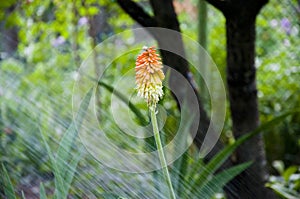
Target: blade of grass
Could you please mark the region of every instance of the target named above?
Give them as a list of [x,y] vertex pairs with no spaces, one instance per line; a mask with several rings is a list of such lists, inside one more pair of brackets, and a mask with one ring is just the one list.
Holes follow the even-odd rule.
[[4,191],[7,198],[8,199],[16,199],[16,197],[13,186],[11,182],[10,178],[6,169],[3,163],[2,165],[2,177],[4,184]]
[[[67,198],[68,192],[78,163],[80,158],[80,156],[76,158],[76,157],[72,160],[70,160],[72,156],[71,153],[72,145],[73,145],[75,141],[80,127],[86,114],[86,110],[87,110],[92,96],[93,88],[91,88],[87,93],[82,101],[80,105],[79,110],[75,119],[71,124],[67,131],[65,133],[62,139],[59,144],[59,149],[58,147],[56,162],[54,163],[56,168],[56,175],[60,177],[58,182],[59,184],[61,180],[63,184],[55,187],[60,190],[60,196],[57,198]],[[66,164],[69,159],[71,162],[70,164]]]
[[179,171],[179,177],[176,189],[175,191],[177,192],[178,198],[182,198],[182,196],[184,192],[185,188],[187,184],[184,180],[184,176],[186,175],[188,168],[188,158],[189,156],[187,150],[182,156],[180,162],[181,160],[181,163]]
[[[129,99],[116,89],[113,87],[105,83],[106,82],[99,81],[91,77],[89,77],[93,80],[98,82],[98,85],[103,87],[108,91],[113,94],[126,104],[128,103],[128,106],[130,109],[135,115],[140,124],[146,126],[149,122],[146,118],[140,111]],[[146,148],[147,152],[148,150],[150,151],[154,150],[156,146],[155,145],[155,141],[153,137],[148,137],[150,138],[145,138]]]
[[64,191],[64,184],[62,176],[57,166],[55,159],[51,150],[47,142],[43,131],[41,131],[41,135],[47,151],[48,155],[50,158],[51,165],[55,178],[54,177],[55,187],[55,191],[54,198],[59,199],[63,199]]
[[195,198],[195,196],[202,199],[211,199],[216,193],[220,192],[225,185],[236,176],[242,172],[246,169],[252,164],[251,162],[247,162],[230,168],[217,174],[210,179],[205,182],[196,193],[196,194],[191,197],[194,198]]
[[47,199],[46,193],[45,190],[43,183],[40,183],[40,199]]
[[201,160],[198,156],[196,160],[194,161],[196,162],[191,163],[193,164],[189,166],[192,168],[190,169],[184,179],[186,182],[190,182],[192,178],[193,179],[200,171],[201,173],[201,171],[205,166],[202,160],[202,158]]
[[272,189],[278,194],[282,197],[284,198],[291,199],[299,199],[299,194],[295,191],[287,188],[280,184],[269,184],[268,182],[267,187],[270,187]]
[[70,159],[71,155],[70,151],[71,151],[72,146],[76,138],[78,133],[78,129],[79,129],[82,123],[89,105],[93,90],[93,88],[91,88],[87,93],[82,101],[80,105],[79,110],[75,119],[75,121],[73,121],[61,140],[59,146],[57,153],[57,166],[62,173],[65,173],[67,168],[68,168],[67,165],[64,165],[66,161]]
[[26,199],[24,192],[22,190],[22,199]]
[[263,124],[253,131],[243,136],[237,140],[234,144],[226,146],[225,148],[216,155],[213,158],[204,168],[194,168],[197,170],[193,173],[197,173],[197,171],[200,171],[200,173],[198,177],[192,182],[190,188],[186,191],[189,193],[194,192],[194,191],[197,187],[201,187],[206,178],[212,173],[216,171],[226,160],[233,152],[236,148],[254,136],[258,134],[264,130],[266,130],[270,128],[277,124],[281,121],[288,116],[300,111],[291,111],[293,112],[288,112],[277,117],[276,117],[269,121]]
[[142,125],[145,125],[149,123],[145,117],[135,105],[129,100],[128,100],[126,96],[125,96],[120,92],[111,86],[101,81],[99,81],[98,84],[106,89],[110,92],[117,96],[119,99],[125,103],[128,103],[128,105],[131,110],[136,116]]
[[[194,115],[190,113],[187,107],[186,103],[185,102],[182,106],[181,114],[181,118],[185,118],[188,120],[179,122],[185,125],[180,125],[180,127],[176,136],[173,141],[176,143],[176,149],[179,150],[186,149],[187,145],[187,139],[190,132],[190,128],[192,124],[195,117]],[[173,175],[172,174],[174,184],[174,188],[177,192],[178,194],[178,186],[180,186],[182,179],[185,174],[186,170],[186,163],[183,161],[187,160],[186,154],[184,153],[183,155],[174,162],[172,170],[174,170]]]
[[[72,183],[77,166],[81,158],[81,152],[78,152],[78,153],[74,155],[74,157],[71,161],[68,166],[69,167],[67,171],[66,172],[64,179],[65,179],[65,188],[67,192],[69,191],[71,183]],[[79,151],[81,151],[80,149]]]
[[122,101],[127,104],[128,102],[128,105],[131,110],[136,116],[139,122],[143,125],[147,125],[149,122],[145,117],[140,111],[131,101],[127,99],[127,97],[123,95],[123,94],[113,87],[102,81],[98,81],[97,79],[87,75],[89,79],[98,83],[98,85],[103,87],[108,91],[113,94],[114,94]]

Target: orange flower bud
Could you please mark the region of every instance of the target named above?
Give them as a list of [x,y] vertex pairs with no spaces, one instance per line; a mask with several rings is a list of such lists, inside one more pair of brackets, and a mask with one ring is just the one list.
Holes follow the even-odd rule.
[[163,66],[160,60],[161,60],[154,47],[143,47],[144,51],[137,57],[135,70],[136,72],[136,81],[138,93],[138,96],[145,98],[149,107],[151,108],[155,108],[158,101],[162,98],[163,94],[162,85],[162,81],[165,77],[164,74],[162,70]]

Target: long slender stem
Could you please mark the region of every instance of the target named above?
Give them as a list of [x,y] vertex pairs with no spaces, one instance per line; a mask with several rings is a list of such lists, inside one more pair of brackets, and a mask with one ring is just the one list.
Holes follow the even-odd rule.
[[170,176],[167,166],[167,165],[165,157],[163,150],[163,148],[160,137],[158,127],[155,110],[155,108],[150,108],[151,118],[153,128],[154,136],[158,152],[159,158],[162,168],[163,174],[166,180],[170,193],[170,198],[172,199],[176,199],[175,192],[174,192]]
[[[208,37],[207,32],[207,19],[208,11],[207,4],[205,0],[198,0],[198,40],[200,44],[204,49],[205,50],[207,50],[207,41]],[[207,58],[205,53],[203,53],[201,48],[200,56],[199,57],[202,63],[203,63],[201,69],[201,73],[204,78],[206,77],[206,82],[203,78],[200,78],[201,76],[198,77],[198,82],[200,86],[201,97],[203,104],[207,104],[209,97],[209,96],[206,89],[207,81],[210,80],[209,73],[209,67]]]

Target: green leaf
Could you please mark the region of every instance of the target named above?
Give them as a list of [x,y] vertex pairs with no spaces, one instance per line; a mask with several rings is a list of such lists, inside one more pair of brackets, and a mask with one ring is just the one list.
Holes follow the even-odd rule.
[[[67,170],[64,178],[65,180],[65,190],[68,192],[70,188],[71,183],[72,183],[77,166],[81,158],[81,152],[74,154],[74,157],[68,165],[68,170]],[[80,149],[79,151],[81,151]]]
[[[109,85],[101,81],[97,81],[97,80],[90,77],[90,79],[98,82],[98,86],[99,85],[105,88],[106,90],[115,95],[122,101],[128,105],[130,109],[135,115],[137,119],[140,123],[142,125],[147,125],[149,122],[146,118],[140,111],[129,99],[116,89]],[[150,138],[146,138],[145,141],[147,149],[152,150],[155,148],[155,142],[153,137],[148,137]]]
[[174,188],[179,198],[181,198],[185,188],[188,184],[184,179],[184,178],[186,175],[188,168],[188,162],[189,158],[188,151],[187,151],[181,156],[180,161],[181,162],[180,167],[178,172],[178,176],[179,178],[175,188]]
[[[174,141],[176,144],[176,149],[174,150],[184,151],[185,151],[185,150],[187,146],[187,141],[188,137],[190,134],[190,129],[194,120],[195,116],[195,115],[191,114],[186,103],[185,104],[186,100],[182,106],[181,114],[183,119],[187,120],[180,123],[185,125],[180,125],[180,127],[174,139]],[[172,170],[174,171],[172,176],[173,178],[174,189],[176,190],[178,195],[182,193],[183,185],[183,179],[187,171],[187,163],[188,159],[187,152],[185,152],[183,155],[174,162]]]
[[40,183],[40,199],[47,199],[47,198],[44,186],[43,187],[43,183]]
[[89,105],[90,100],[92,95],[93,88],[91,88],[86,95],[81,103],[76,119],[72,123],[65,133],[64,134],[63,138],[61,139],[57,153],[57,165],[59,169],[62,173],[65,173],[68,169],[68,165],[66,165],[66,161],[71,159],[71,149],[74,142],[76,138],[78,133],[78,129],[79,129],[82,123]]
[[[89,105],[92,94],[93,88],[91,88],[86,95],[81,103],[76,119],[72,123],[68,129],[65,133],[62,139],[59,144],[59,149],[58,147],[56,162],[54,159],[53,155],[50,156],[52,160],[52,165],[54,166],[55,176],[55,180],[57,175],[57,180],[55,184],[57,191],[57,199],[66,198],[77,166],[79,161],[80,157],[76,157],[72,160],[70,160],[72,156],[71,151],[72,146],[74,143],[78,133],[78,129],[79,129],[82,123]],[[48,145],[47,147],[50,153],[52,154]],[[67,162],[69,159],[71,162],[69,165]]]
[[285,169],[284,166],[285,168],[283,161],[279,160],[277,160],[273,162],[272,165],[277,171],[277,173],[278,171],[280,175],[283,175]]
[[3,163],[2,166],[2,177],[4,185],[4,191],[7,198],[8,199],[16,199],[16,197],[13,186],[10,179],[7,171]]
[[55,183],[55,194],[54,198],[59,199],[63,199],[64,185],[62,177],[60,172],[57,166],[55,159],[51,150],[47,142],[43,131],[41,131],[41,135],[46,148],[48,154],[50,158],[51,164],[52,169],[55,177],[54,179]]
[[126,96],[125,96],[120,92],[111,86],[101,81],[97,83],[101,86],[102,86],[110,92],[112,93],[122,101],[127,104],[128,102],[128,105],[131,110],[136,116],[142,125],[145,125],[149,123],[145,117],[135,105],[129,100],[128,100]]
[[149,122],[136,106],[129,100],[128,100],[126,96],[123,95],[123,94],[113,87],[105,83],[106,82],[99,81],[96,79],[92,77],[88,77],[93,81],[98,82],[98,86],[99,85],[105,88],[106,90],[115,95],[122,101],[128,105],[131,110],[136,116],[139,122],[143,125],[147,125]]
[[160,171],[156,170],[152,172],[153,179],[154,183],[154,187],[157,191],[157,198],[158,196],[162,191],[163,187],[161,187],[163,179],[163,176],[162,176]]
[[216,171],[226,160],[232,153],[236,148],[254,136],[258,134],[263,131],[268,129],[279,123],[281,121],[288,116],[300,111],[291,111],[293,112],[288,112],[277,117],[263,124],[253,131],[243,136],[237,140],[234,144],[226,146],[225,148],[216,155],[213,158],[204,168],[201,168],[201,164],[200,167],[194,169],[200,172],[199,176],[191,183],[191,185],[187,191],[188,193],[192,193],[197,187],[201,187],[205,181],[208,177],[210,175]]
[[99,195],[101,197],[99,198],[108,199],[120,199],[125,197],[122,197],[116,194],[112,193],[103,193]]
[[22,190],[22,199],[26,199],[24,192]]
[[267,187],[270,187],[272,189],[278,194],[282,197],[288,199],[299,199],[299,193],[298,193],[295,191],[287,188],[280,184],[276,183],[277,184],[267,184]]
[[14,5],[15,3],[16,5],[16,0],[5,0],[7,1],[2,1],[0,5],[0,9],[3,10],[8,8]]
[[11,12],[13,13],[9,13],[11,14],[7,16],[6,19],[5,28],[7,28],[7,29],[17,25],[20,25],[21,21],[20,23],[20,17],[18,12]]
[[230,168],[226,170],[221,172],[214,176],[209,180],[206,180],[206,181],[201,188],[197,192],[196,196],[202,199],[210,199],[214,196],[213,195],[221,191],[224,186],[231,180],[236,176],[242,172],[246,169],[251,165],[251,162],[247,162]]
[[296,172],[297,172],[298,168],[297,166],[291,166],[287,169],[286,169],[282,175],[285,181],[288,182],[289,180],[290,176]]
[[96,7],[94,6],[90,6],[92,7],[89,7],[87,13],[88,11],[88,14],[92,16],[97,14],[99,11],[100,10]]
[[191,167],[188,172],[186,176],[185,177],[185,181],[188,182],[195,176],[197,175],[197,173],[201,172],[201,171],[205,166],[203,161],[201,160],[203,159],[199,159],[199,158],[195,160],[196,161],[192,163],[190,167]]

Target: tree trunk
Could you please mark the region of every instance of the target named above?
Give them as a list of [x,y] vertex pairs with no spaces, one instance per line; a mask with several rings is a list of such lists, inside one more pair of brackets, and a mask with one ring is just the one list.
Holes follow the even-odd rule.
[[[260,10],[269,0],[255,0],[251,1],[235,0],[206,0],[221,11],[222,11],[226,19],[227,55],[227,82],[234,136],[237,138],[255,129],[259,126],[259,116],[256,82],[255,53],[255,20]],[[236,152],[236,156],[234,164],[238,164],[249,161],[253,162],[252,166],[240,175],[231,181],[225,189],[229,199],[235,198],[250,199],[254,198],[263,199],[267,198],[269,199],[276,198],[275,194],[264,186],[268,176],[266,166],[266,160],[262,136],[258,135],[239,147]]]
[[[259,117],[257,93],[256,82],[255,53],[255,22],[256,14],[245,14],[245,10],[242,10],[234,14],[226,15],[227,51],[227,81],[229,96],[231,115],[233,127],[233,132],[236,138],[237,138],[255,129],[259,126]],[[236,159],[235,164],[238,164],[249,161],[253,161],[252,166],[236,178],[232,183],[230,187],[234,187],[235,190],[227,190],[228,196],[230,198],[234,198],[251,199],[255,198],[262,199],[269,198],[267,199],[275,198],[275,195],[269,189],[265,188],[265,185],[268,175],[266,168],[266,160],[263,141],[261,135],[258,135],[239,147],[236,152]]]

